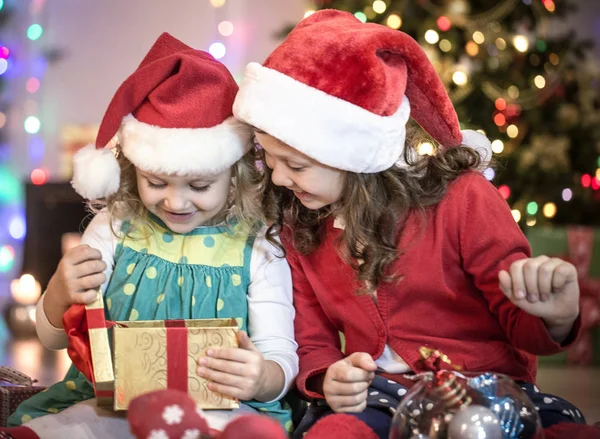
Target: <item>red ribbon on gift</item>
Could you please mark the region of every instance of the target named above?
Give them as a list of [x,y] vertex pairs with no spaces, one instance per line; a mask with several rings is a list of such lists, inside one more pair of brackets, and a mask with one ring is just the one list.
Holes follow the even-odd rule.
[[187,362],[188,340],[188,331],[184,320],[165,320],[166,334],[167,344],[166,348],[167,364],[167,388],[188,392],[188,367]]
[[[87,309],[83,304],[73,304],[63,316],[63,326],[68,336],[69,342],[67,349],[68,355],[77,369],[84,374],[89,381],[95,385],[93,370],[93,365],[88,331],[92,329],[109,328],[114,326],[114,322],[106,321],[104,314],[104,309]],[[112,391],[96,391],[96,397],[111,396]]]
[[[94,383],[93,367],[88,330],[113,327],[116,323],[105,319],[104,308],[87,309],[84,305],[75,304],[71,306],[63,317],[63,326],[69,338],[68,354],[74,364],[86,377],[90,382]],[[181,390],[188,393],[188,367],[187,362],[188,340],[188,331],[184,320],[165,320],[167,347],[166,351],[167,361],[167,388]],[[112,397],[113,391],[100,391],[95,389],[97,397]]]

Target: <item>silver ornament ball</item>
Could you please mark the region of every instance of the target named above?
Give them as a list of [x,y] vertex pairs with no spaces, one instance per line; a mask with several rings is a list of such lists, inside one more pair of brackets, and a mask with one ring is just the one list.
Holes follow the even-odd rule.
[[494,413],[489,409],[480,405],[471,405],[455,413],[448,427],[448,439],[503,439],[502,429],[498,419]]

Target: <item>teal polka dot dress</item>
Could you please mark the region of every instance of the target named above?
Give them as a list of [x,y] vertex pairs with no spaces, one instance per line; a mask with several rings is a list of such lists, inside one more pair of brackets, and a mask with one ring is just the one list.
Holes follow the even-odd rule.
[[[249,231],[237,224],[206,227],[200,227],[186,234],[174,234],[156,217],[150,214],[148,222],[124,223],[121,229],[121,239],[116,248],[114,269],[105,293],[105,313],[108,320],[118,321],[180,319],[235,318],[241,330],[247,330],[248,307],[245,299],[250,281],[250,260],[254,240]],[[78,402],[94,397],[93,387],[77,369],[71,367],[63,381],[25,401],[9,419],[9,425],[14,426],[32,418],[61,411]],[[274,417],[287,427],[291,424],[291,412],[279,402],[267,404],[251,401],[246,403]]]

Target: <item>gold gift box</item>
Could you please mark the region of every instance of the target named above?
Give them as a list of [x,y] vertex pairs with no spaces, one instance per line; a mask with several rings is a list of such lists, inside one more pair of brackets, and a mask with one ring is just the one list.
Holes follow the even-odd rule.
[[239,407],[239,400],[208,390],[208,381],[197,375],[197,361],[210,347],[238,347],[237,337],[238,327],[235,319],[195,319],[197,320],[153,321],[133,321],[115,322],[113,329],[113,349],[111,357],[107,329],[89,329],[97,399],[99,405],[112,405],[115,410],[126,410],[131,400],[144,393],[169,388],[178,388],[187,391],[201,409],[233,409]]

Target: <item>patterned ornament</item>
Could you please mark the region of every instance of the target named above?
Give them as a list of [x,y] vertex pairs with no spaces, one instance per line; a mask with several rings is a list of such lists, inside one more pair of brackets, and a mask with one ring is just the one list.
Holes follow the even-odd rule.
[[469,373],[459,371],[442,352],[428,348],[421,348],[422,366],[430,371],[418,374],[418,382],[405,394],[396,411],[389,439],[472,439],[532,439],[541,426],[537,412],[533,404],[519,386],[507,376],[493,373]]

